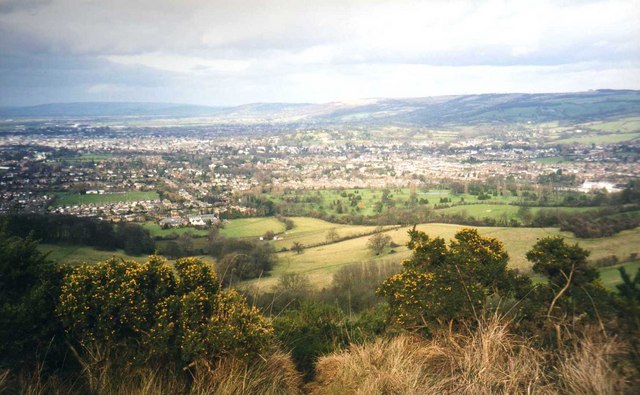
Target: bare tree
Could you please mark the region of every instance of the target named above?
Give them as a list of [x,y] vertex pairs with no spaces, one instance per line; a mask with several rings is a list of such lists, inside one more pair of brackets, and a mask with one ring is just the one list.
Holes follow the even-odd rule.
[[326,236],[326,241],[329,242],[334,242],[340,238],[338,237],[340,237],[335,228],[332,228],[328,230]]
[[376,233],[368,240],[367,247],[369,249],[376,255],[380,255],[391,241],[392,239],[390,236],[383,233]]
[[296,252],[297,254],[301,254],[304,250],[304,246],[299,242],[294,242],[291,247],[291,250]]

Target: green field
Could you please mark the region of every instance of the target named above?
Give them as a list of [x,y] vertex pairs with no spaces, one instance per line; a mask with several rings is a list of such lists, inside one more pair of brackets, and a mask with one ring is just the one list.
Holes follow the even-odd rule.
[[[262,287],[273,286],[281,274],[294,272],[307,274],[315,286],[325,286],[331,283],[333,273],[345,265],[370,261],[400,261],[410,256],[410,251],[404,246],[408,239],[409,226],[398,229],[385,231],[399,247],[395,247],[378,256],[373,255],[366,247],[369,235],[329,244],[305,249],[301,255],[291,251],[278,253],[278,262],[269,277],[247,282]],[[579,243],[582,247],[591,251],[590,261],[616,254],[621,259],[625,259],[632,253],[640,253],[640,228],[624,231],[611,237],[595,239],[577,239],[569,232],[561,232],[556,228],[477,227],[481,235],[494,237],[502,241],[511,258],[509,266],[529,273],[530,265],[525,258],[525,254],[539,238],[559,235],[565,237],[569,243]],[[296,241],[306,245],[321,243],[325,241],[327,232],[334,228],[341,237],[371,232],[375,227],[333,224],[319,219],[303,217],[292,217],[294,228],[286,232],[283,224],[273,217],[238,219],[230,221],[221,232],[225,237],[256,238],[268,231],[280,232],[282,239],[274,242],[275,248],[289,247]],[[129,259],[144,260],[146,256],[134,257],[128,256],[122,251],[101,251],[88,247],[47,245],[40,245],[41,251],[50,252],[49,258],[58,262],[73,264],[98,262],[114,256]],[[438,236],[449,240],[464,226],[448,224],[422,224],[417,227],[431,236]],[[603,284],[610,287],[619,281],[616,267],[602,269]],[[637,270],[640,264],[636,261],[630,268]],[[206,262],[213,263],[211,257],[202,257]],[[144,227],[153,228],[153,224],[147,223]],[[201,241],[206,242],[205,237],[193,241]]]
[[82,246],[42,244],[38,246],[41,251],[49,254],[48,258],[55,262],[73,265],[77,265],[85,263],[94,263],[114,257],[142,261],[146,259],[146,256],[141,256],[137,257],[128,255],[121,250],[111,251],[103,251],[90,247]]
[[[274,285],[281,274],[292,272],[307,274],[312,282],[318,286],[326,286],[331,282],[332,274],[344,265],[369,261],[388,260],[400,261],[409,257],[410,253],[404,245],[408,239],[407,231],[409,227],[385,232],[392,237],[393,242],[401,246],[396,248],[394,253],[387,252],[379,256],[373,255],[366,247],[369,236],[349,240],[332,244],[307,249],[301,254],[290,252],[278,253],[279,260],[270,277],[253,282],[261,287]],[[482,235],[494,237],[503,242],[510,256],[510,266],[529,273],[530,265],[524,256],[539,238],[559,235],[565,237],[569,243],[579,243],[582,247],[592,251],[590,259],[594,260],[615,254],[620,258],[626,258],[631,252],[640,252],[640,228],[624,231],[611,237],[596,239],[577,239],[570,233],[560,231],[556,228],[520,228],[498,227],[477,227]],[[417,227],[432,236],[439,236],[448,240],[464,226],[447,224],[424,224]]]
[[133,192],[98,194],[92,194],[88,195],[84,194],[68,193],[56,193],[56,197],[53,206],[67,206],[78,205],[97,204],[108,203],[127,202],[153,200],[158,200],[160,195],[153,191],[144,192],[137,191]]
[[620,133],[600,134],[589,136],[578,137],[574,137],[563,139],[553,141],[553,144],[613,144],[636,139],[640,137],[640,133],[636,132],[631,132],[627,133]]
[[[41,244],[38,247],[41,252],[48,253],[48,259],[58,263],[73,265],[88,264],[96,263],[113,257],[142,262],[146,261],[148,255],[133,256],[126,254],[123,250],[109,251],[98,250],[92,247],[63,245]],[[196,256],[201,260],[210,264],[214,264],[215,260],[209,256]],[[167,260],[171,263],[175,260]]]
[[591,129],[600,130],[606,132],[613,133],[618,132],[625,133],[636,132],[640,132],[640,117],[632,117],[611,121],[603,121],[587,123],[581,126]]
[[[290,210],[294,212],[308,213],[314,211],[338,217],[351,214],[357,214],[365,216],[374,216],[380,214],[376,209],[376,204],[382,201],[383,189],[365,189],[355,189],[333,190],[328,189],[314,190],[298,190],[286,192],[275,192],[262,196],[284,207],[285,211]],[[420,207],[431,208],[440,203],[441,198],[449,199],[451,204],[460,202],[475,203],[491,202],[505,204],[517,202],[521,199],[512,195],[508,192],[501,196],[491,196],[489,200],[479,200],[477,196],[466,193],[456,194],[449,190],[434,189],[430,190],[415,190],[415,205],[410,202],[412,191],[408,188],[393,188],[389,190],[388,200],[382,207],[383,213],[388,207],[420,209]],[[356,196],[362,198],[355,201]]]
[[146,229],[149,230],[152,237],[166,237],[172,235],[180,235],[185,233],[189,233],[194,236],[205,236],[208,234],[208,230],[204,229],[198,229],[190,227],[173,228],[165,229],[161,228],[160,225],[154,222],[146,222],[141,225]]
[[600,277],[603,284],[606,288],[611,289],[615,289],[615,285],[621,283],[620,274],[618,268],[620,267],[624,267],[627,273],[633,279],[636,274],[640,268],[640,261],[637,261],[600,269]]
[[[504,219],[508,220],[515,219],[519,219],[518,214],[519,206],[511,205],[502,205],[481,203],[483,204],[477,204],[463,205],[437,210],[436,213],[441,213],[451,215],[455,214],[473,217],[476,219],[489,218],[500,220]],[[541,210],[554,210],[565,213],[571,213],[589,211],[598,209],[598,207],[531,207],[531,214],[534,215]]]
[[94,154],[86,153],[76,157],[62,157],[57,159],[60,161],[73,162],[77,163],[86,162],[101,162],[113,158],[113,155],[109,154]]
[[246,238],[252,238],[259,237],[270,231],[277,233],[284,232],[285,226],[283,223],[272,217],[261,217],[259,218],[252,218],[232,219],[221,229],[220,234],[225,237]]
[[339,237],[347,237],[362,234],[369,233],[375,230],[376,226],[368,226],[350,225],[336,224],[318,219],[306,217],[291,217],[294,223],[294,228],[285,232],[281,235],[282,239],[273,243],[279,251],[282,247],[290,248],[295,241],[306,246],[322,243],[327,241],[326,236],[330,229],[334,229]]

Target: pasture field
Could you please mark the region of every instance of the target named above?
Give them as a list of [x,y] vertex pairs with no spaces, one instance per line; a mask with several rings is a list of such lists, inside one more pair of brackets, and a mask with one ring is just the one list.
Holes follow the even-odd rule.
[[601,121],[588,123],[581,125],[587,128],[592,129],[600,130],[605,132],[614,133],[618,132],[625,133],[636,132],[640,132],[640,117],[629,117],[611,121]]
[[110,159],[114,157],[112,154],[100,154],[86,153],[76,157],[66,157],[58,158],[59,161],[73,162],[77,163],[86,162],[99,162]]
[[[282,274],[294,272],[306,274],[314,285],[321,287],[329,285],[335,272],[345,265],[370,261],[393,261],[398,262],[409,257],[411,253],[405,246],[410,226],[397,229],[389,229],[385,231],[398,246],[393,248],[387,248],[385,252],[377,256],[373,254],[367,249],[368,235],[334,243],[305,249],[301,255],[291,251],[277,253],[278,261],[269,277],[245,282],[262,288],[274,285]],[[524,256],[539,238],[550,236],[562,236],[570,243],[576,243],[591,251],[590,261],[613,255],[625,260],[631,253],[640,253],[640,228],[624,231],[611,237],[594,239],[577,239],[570,233],[552,228],[477,227],[482,236],[494,237],[503,242],[510,256],[510,266],[529,273],[530,265]],[[373,231],[376,227],[335,224],[314,218],[300,217],[292,217],[294,228],[286,232],[283,224],[275,218],[249,218],[232,220],[221,232],[225,237],[257,238],[269,230],[280,233],[284,239],[273,242],[278,251],[283,247],[289,248],[294,241],[307,245],[325,242],[327,232],[334,228],[340,237],[367,233]],[[49,258],[57,262],[66,263],[73,265],[98,262],[113,257],[143,261],[147,256],[136,257],[125,254],[122,250],[112,251],[102,251],[89,247],[42,244],[39,248],[42,252],[49,252]],[[417,228],[433,237],[439,236],[449,241],[464,226],[451,224],[420,224]],[[603,282],[609,288],[619,282],[617,266],[601,269]],[[194,247],[205,248],[206,238],[195,238]],[[640,261],[625,265],[636,271],[640,266]],[[213,264],[214,260],[207,256],[201,256],[204,261]],[[187,231],[196,229],[183,228]]]
[[128,255],[122,250],[109,251],[99,250],[92,247],[84,246],[63,245],[41,244],[38,247],[41,252],[49,254],[48,258],[55,262],[73,265],[77,265],[85,263],[94,263],[108,259],[113,257],[127,259],[131,259],[139,261],[144,261],[147,256],[134,256]]
[[275,241],[274,244],[278,251],[284,247],[289,248],[294,242],[298,242],[304,245],[314,245],[327,241],[327,235],[330,230],[334,229],[339,237],[345,237],[373,232],[376,228],[375,226],[346,225],[340,224],[336,224],[319,219],[306,217],[289,217],[294,223],[294,228],[279,235],[284,239]]
[[273,192],[264,196],[275,203],[289,208],[295,212],[321,212],[327,215],[334,215],[338,217],[350,214],[359,214],[365,216],[374,216],[380,214],[379,208],[383,213],[388,207],[407,208],[432,208],[436,205],[441,203],[441,199],[447,199],[449,203],[481,203],[490,202],[504,204],[518,202],[521,198],[514,196],[507,192],[502,195],[492,196],[487,200],[479,200],[478,196],[465,193],[457,194],[445,189],[415,190],[415,202],[411,202],[412,194],[410,188],[390,188],[386,201],[380,206],[383,196],[383,189],[341,189],[300,190],[284,192]]
[[[456,206],[437,210],[436,213],[441,213],[450,215],[455,214],[473,217],[476,219],[489,218],[500,220],[504,219],[508,220],[515,219],[519,219],[518,214],[519,206],[511,205],[488,204],[484,203],[482,204],[473,204]],[[599,207],[531,207],[531,214],[534,215],[541,210],[552,210],[566,213],[570,213],[590,211],[599,209]]]
[[613,144],[633,140],[640,138],[640,132],[629,132],[627,133],[619,133],[599,134],[588,136],[574,137],[563,139],[555,140],[551,143],[555,144],[572,144],[576,143],[581,144]]
[[[38,249],[44,253],[48,253],[48,259],[58,263],[68,264],[74,266],[84,264],[93,264],[113,257],[142,262],[147,261],[148,255],[132,256],[127,254],[122,250],[108,251],[98,250],[92,247],[82,246],[59,245],[45,244],[39,244]],[[201,260],[212,265],[216,262],[211,256],[196,256]],[[169,264],[176,260],[168,260]]]
[[624,267],[627,273],[633,279],[636,274],[640,268],[640,261],[635,261],[613,266],[600,269],[600,277],[603,284],[606,288],[611,290],[615,290],[615,285],[620,284],[621,282],[620,276],[618,268]]
[[[334,272],[344,265],[369,261],[389,260],[400,261],[409,257],[411,252],[403,245],[408,241],[407,227],[386,232],[398,246],[392,250],[388,248],[382,255],[373,255],[367,248],[367,242],[370,236],[362,237],[327,245],[305,249],[303,253],[285,252],[278,253],[279,260],[270,277],[252,282],[259,286],[270,286],[276,283],[279,276],[285,273],[303,273],[309,276],[311,282],[321,287],[330,284]],[[549,236],[563,236],[568,243],[577,243],[584,248],[591,251],[590,259],[594,260],[615,254],[622,259],[634,252],[640,252],[640,228],[624,231],[611,237],[594,239],[578,239],[568,232],[562,232],[555,228],[477,227],[481,235],[494,237],[503,242],[510,256],[510,267],[526,272],[530,272],[530,265],[525,256],[538,239]],[[450,241],[456,232],[465,227],[460,225],[444,224],[423,224],[416,227],[433,237],[438,236]]]
[[260,217],[256,218],[250,218],[232,219],[220,230],[220,234],[225,237],[244,238],[253,238],[262,236],[268,231],[272,231],[276,233],[280,233],[285,231],[285,225],[273,217]]
[[62,193],[56,193],[56,197],[53,206],[68,206],[77,205],[96,204],[107,203],[128,202],[152,200],[159,200],[159,195],[154,191],[141,192],[139,191],[135,191],[131,192],[98,194],[80,194],[64,192]]
[[198,229],[191,227],[172,228],[164,229],[158,224],[154,222],[149,221],[142,224],[143,228],[148,229],[152,237],[166,237],[172,235],[180,235],[185,233],[189,233],[194,236],[205,236],[208,234],[208,230],[204,229]]

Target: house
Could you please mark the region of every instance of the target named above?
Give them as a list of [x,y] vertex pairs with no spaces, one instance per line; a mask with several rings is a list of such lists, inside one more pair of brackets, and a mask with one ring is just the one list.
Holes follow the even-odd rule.
[[206,227],[207,225],[207,223],[199,216],[192,216],[194,217],[190,217],[189,220],[190,225],[194,226],[195,227]]
[[587,193],[593,191],[601,190],[605,190],[608,192],[619,192],[621,189],[615,187],[615,184],[608,182],[600,182],[594,181],[596,182],[585,181],[579,189],[583,192]]
[[159,225],[163,228],[170,228],[179,227],[187,225],[187,221],[181,218],[172,217],[168,217],[163,219],[159,221]]
[[192,215],[188,216],[188,220],[190,225],[197,227],[205,227],[211,224],[216,225],[220,223],[220,220],[216,214],[200,214],[196,215]]

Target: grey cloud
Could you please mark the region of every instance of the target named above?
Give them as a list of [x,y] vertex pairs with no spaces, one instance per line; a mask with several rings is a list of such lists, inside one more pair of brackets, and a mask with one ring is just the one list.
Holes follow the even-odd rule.
[[[464,70],[471,66],[488,66],[494,75],[521,67],[538,66],[537,75],[557,66],[586,65],[594,72],[613,70],[620,64],[640,64],[639,1],[569,1],[561,4],[544,0],[517,3],[506,13],[495,2],[397,1],[337,1],[252,0],[246,1],[174,0],[0,0],[0,102],[43,100],[47,98],[99,99],[100,95],[131,100],[142,100],[147,97],[170,101],[185,101],[218,104],[276,100],[310,101],[357,92],[383,96],[388,93],[415,92],[395,85],[402,83],[392,79],[384,87],[377,85],[387,75],[408,65],[437,67]],[[198,58],[181,72],[171,72],[151,62],[125,66],[105,59],[148,54]],[[206,63],[217,60],[246,62],[250,66],[229,72]],[[601,16],[585,6],[613,12]],[[558,11],[558,15],[543,15],[548,9]],[[571,67],[561,67],[568,73],[574,72]],[[493,25],[506,26],[492,32]],[[517,86],[503,81],[505,88]],[[514,18],[526,28],[509,21]],[[476,89],[487,87],[477,82]],[[528,35],[529,26],[535,39]],[[529,7],[535,15],[529,17]]]
[[51,3],[52,0],[0,0],[0,13],[11,13],[19,11],[32,10],[47,4]]

